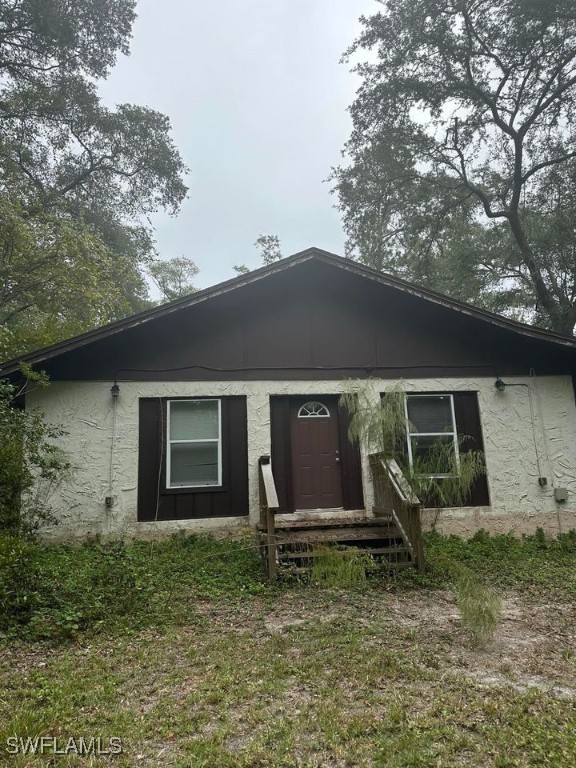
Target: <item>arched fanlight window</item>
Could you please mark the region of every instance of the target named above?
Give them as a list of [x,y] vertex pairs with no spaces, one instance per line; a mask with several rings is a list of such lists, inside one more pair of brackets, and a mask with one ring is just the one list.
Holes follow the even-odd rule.
[[327,407],[323,403],[316,401],[310,401],[301,406],[298,412],[298,418],[306,418],[329,417],[330,413]]

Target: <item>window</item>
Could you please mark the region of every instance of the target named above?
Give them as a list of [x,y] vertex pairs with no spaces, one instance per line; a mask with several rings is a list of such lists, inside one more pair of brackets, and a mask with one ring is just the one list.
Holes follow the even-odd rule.
[[310,401],[301,406],[298,412],[298,418],[308,418],[329,417],[330,415],[328,408],[324,404],[317,401]]
[[458,465],[459,455],[453,396],[449,394],[424,394],[420,395],[406,395],[407,439],[408,453],[411,468],[417,472],[422,468],[422,474],[432,477],[446,477],[451,474],[454,456]]
[[168,401],[167,426],[167,453],[166,466],[167,488],[178,488],[212,486],[220,486],[222,481],[221,420],[221,401],[217,399]]

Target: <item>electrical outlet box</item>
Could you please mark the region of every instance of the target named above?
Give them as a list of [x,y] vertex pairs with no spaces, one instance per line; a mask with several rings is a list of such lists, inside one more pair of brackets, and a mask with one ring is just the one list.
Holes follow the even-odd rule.
[[554,497],[557,502],[566,502],[568,498],[568,490],[565,488],[558,488],[558,487],[554,489]]
[[111,496],[106,496],[105,499],[105,503],[106,507],[112,507],[114,503],[114,498]]
[[545,477],[539,477],[538,479],[538,483],[540,487],[546,487],[547,485],[547,478]]

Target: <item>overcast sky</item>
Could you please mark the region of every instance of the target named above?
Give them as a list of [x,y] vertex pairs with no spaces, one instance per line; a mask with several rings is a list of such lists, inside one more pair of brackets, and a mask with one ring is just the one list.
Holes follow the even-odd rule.
[[189,167],[189,195],[176,219],[161,215],[154,218],[159,252],[163,258],[184,255],[195,260],[201,271],[196,282],[202,288],[233,276],[233,264],[260,265],[254,242],[260,234],[278,234],[285,256],[313,245],[342,254],[344,238],[330,185],[325,182],[332,166],[340,163],[340,152],[351,130],[347,111],[359,82],[339,58],[360,31],[359,16],[379,10],[375,0],[182,0],[139,0],[130,57],[122,58],[101,91],[106,103],[131,102],[152,107],[170,116],[175,141]]

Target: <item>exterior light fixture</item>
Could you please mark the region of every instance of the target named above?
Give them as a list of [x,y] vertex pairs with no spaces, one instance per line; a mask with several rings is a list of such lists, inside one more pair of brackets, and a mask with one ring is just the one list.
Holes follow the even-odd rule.
[[499,377],[498,377],[494,384],[495,389],[499,392],[503,392],[505,390],[506,386],[505,382]]
[[110,390],[112,398],[114,399],[118,398],[120,390],[119,386],[115,381]]

